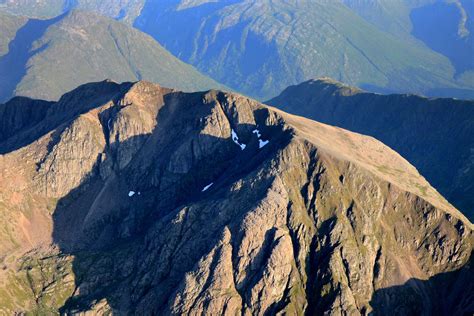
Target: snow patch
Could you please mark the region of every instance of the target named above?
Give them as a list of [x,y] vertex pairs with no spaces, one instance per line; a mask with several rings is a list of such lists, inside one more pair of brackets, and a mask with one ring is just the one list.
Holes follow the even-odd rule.
[[131,197],[135,195],[135,191],[129,191],[128,196]]
[[201,192],[203,192],[209,189],[213,184],[213,182],[211,182],[211,183],[204,187]]
[[255,129],[251,132],[255,134],[256,134],[259,139],[261,136],[261,134],[259,130],[257,129]]
[[264,141],[260,139],[259,140],[259,148],[262,148],[268,144],[269,142],[268,140]]
[[234,130],[233,129],[231,130],[232,136],[232,140],[237,143],[238,143],[238,136]]
[[239,139],[237,133],[232,129],[231,131],[232,135],[232,139],[234,143],[238,145],[241,149],[242,150],[243,150],[247,147],[246,146],[245,144],[241,144],[239,143]]
[[263,148],[265,146],[269,143],[269,140],[265,140],[265,141],[261,139],[261,135],[262,136],[259,130],[257,129],[255,129],[251,132],[257,135],[259,142],[259,148]]

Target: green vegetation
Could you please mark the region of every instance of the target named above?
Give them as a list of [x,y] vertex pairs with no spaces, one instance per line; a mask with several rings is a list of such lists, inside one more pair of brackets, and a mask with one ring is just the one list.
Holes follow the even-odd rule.
[[49,18],[61,14],[64,8],[64,6],[67,0],[18,0],[12,1],[4,0],[0,0],[0,8],[13,14],[33,17],[40,18]]
[[14,264],[18,266],[3,271],[3,276],[4,280],[0,286],[0,313],[12,314],[16,312],[26,312],[26,315],[52,315],[59,314],[58,310],[72,294],[75,287],[72,269],[72,258],[55,253],[48,253],[32,252],[19,259],[15,260]]
[[51,18],[61,14],[68,10],[75,8],[98,12],[102,15],[108,16],[113,18],[132,22],[139,14],[146,0],[123,0],[119,1],[115,0],[76,0],[72,1],[68,0],[16,0],[14,1],[0,0],[0,9],[2,9],[13,14],[22,15],[37,18]]
[[65,16],[45,21],[29,20],[24,27],[20,27],[22,19],[13,24],[19,29],[14,38],[8,33],[0,35],[0,52],[2,48],[1,43],[9,40],[14,50],[0,58],[0,101],[5,101],[13,95],[21,95],[52,100],[57,99],[64,93],[84,83],[109,79],[119,82],[127,81],[146,80],[156,82],[162,85],[187,91],[204,90],[223,86],[203,75],[191,66],[180,61],[168,52],[149,36],[123,23],[90,13],[74,11]]
[[[72,8],[88,10],[125,22],[151,35],[179,58],[194,65],[202,72],[236,90],[260,99],[265,99],[274,96],[284,88],[311,78],[326,76],[376,92],[405,92],[436,96],[452,96],[460,98],[474,98],[474,82],[469,74],[469,69],[463,72],[459,71],[459,64],[469,64],[473,36],[452,40],[446,36],[436,42],[422,34],[415,39],[416,26],[423,25],[423,19],[412,20],[413,11],[426,7],[431,11],[432,1],[420,0],[413,2],[394,0],[356,1],[352,0],[336,1],[233,1],[216,3],[204,1],[169,1],[157,2],[141,0],[114,1],[82,0],[71,2],[64,0],[47,1],[19,0],[0,7],[10,12],[36,17],[54,17]],[[448,25],[438,32],[427,32],[457,34],[450,29],[458,26],[455,3],[443,4],[443,10],[450,18],[442,22]],[[137,53],[144,61],[151,54]],[[469,6],[460,1],[459,7],[468,10]],[[79,71],[88,73],[87,66]],[[38,76],[31,80],[44,80]]]
[[2,30],[0,37],[0,57],[8,53],[8,46],[10,42],[15,36],[18,29],[23,26],[27,19],[25,18],[17,17],[6,14],[0,11],[0,22]]

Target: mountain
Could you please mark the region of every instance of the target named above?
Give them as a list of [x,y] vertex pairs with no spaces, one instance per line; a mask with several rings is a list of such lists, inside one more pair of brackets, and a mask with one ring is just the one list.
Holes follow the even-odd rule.
[[[474,54],[474,3],[469,0],[375,0],[368,1],[352,0],[340,0],[339,2],[383,32],[389,33],[405,40],[412,41],[416,39],[421,41],[433,50],[440,53],[449,58],[459,75],[466,71],[466,77],[473,74],[474,68],[473,59],[469,57]],[[124,0],[120,1],[110,0],[14,0],[0,0],[0,8],[16,14],[38,17],[54,17],[74,8],[93,11],[132,24],[141,14],[146,4],[149,8],[156,5],[153,1],[139,0]],[[183,10],[212,3],[218,1],[198,0],[182,0],[173,2],[178,10]],[[238,1],[226,1],[230,4]]]
[[123,83],[105,81],[84,85],[62,96],[57,103],[18,97],[0,106],[0,151],[0,216],[1,227],[0,312],[5,313],[71,314],[89,311],[93,314],[277,314],[365,314],[384,315],[388,313],[461,315],[473,313],[474,285],[471,256],[474,244],[473,225],[451,205],[400,155],[373,138],[285,113],[237,94],[213,90],[205,92],[184,93],[147,82]]
[[87,12],[73,11],[51,19],[41,20],[10,16],[4,13],[0,14],[0,24],[8,30],[0,35],[0,101],[4,101],[15,95],[19,95],[52,100],[56,100],[64,93],[86,82],[108,79],[123,81],[147,79],[188,91],[204,90],[223,86],[203,75],[191,66],[184,63],[174,57],[149,36],[125,24]]
[[[402,36],[371,21],[341,1],[241,1],[168,1],[161,3],[147,1],[133,25],[154,37],[175,55],[219,81],[237,90],[261,99],[269,98],[288,86],[316,77],[327,76],[377,92],[409,92],[435,96],[452,96],[462,98],[474,98],[474,80],[472,76],[459,76],[449,57],[436,53],[410,34]],[[468,49],[457,55],[469,61],[474,50]],[[402,28],[411,29],[412,25],[408,12]],[[358,3],[373,3],[373,1],[352,1]],[[396,3],[388,6],[391,13]],[[371,9],[374,15],[377,10]]]
[[52,18],[59,15],[63,14],[67,8],[68,3],[74,4],[74,1],[64,0],[0,0],[0,9],[4,11],[15,15],[32,17],[41,19],[46,18]]
[[330,79],[312,80],[287,88],[277,97],[266,102],[285,111],[307,117],[318,121],[375,137],[395,150],[416,167],[438,191],[472,220],[474,219],[474,140],[472,136],[474,132],[474,101],[438,98],[430,99],[414,95],[383,95],[370,93],[340,83]]
[[35,17],[53,17],[74,8],[88,10],[123,21],[151,35],[176,56],[198,68],[202,72],[236,90],[263,100],[272,97],[286,87],[316,77],[327,76],[375,92],[407,92],[433,96],[465,98],[474,98],[474,66],[471,57],[474,53],[472,38],[474,26],[472,1],[466,0],[378,0],[364,1],[354,0],[316,1],[250,0],[173,0],[165,1],[143,0],[104,1],[92,0],[57,0],[53,1],[37,0],[0,0],[0,9],[17,14],[24,14]]

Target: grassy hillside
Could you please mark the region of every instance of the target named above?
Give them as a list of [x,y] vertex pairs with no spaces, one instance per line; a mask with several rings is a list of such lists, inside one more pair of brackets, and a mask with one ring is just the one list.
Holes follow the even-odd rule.
[[411,12],[410,16],[413,26],[412,34],[421,40],[432,49],[448,57],[456,68],[457,74],[461,74],[467,71],[474,71],[474,1],[459,1],[439,2],[424,6],[416,9]]
[[26,23],[27,19],[25,18],[21,18],[9,15],[4,13],[0,11],[0,21],[2,29],[0,40],[0,56],[5,55],[9,50],[8,46],[11,40],[14,38],[17,31],[20,28]]
[[433,50],[449,58],[456,70],[456,78],[466,83],[474,83],[472,75],[474,71],[474,26],[474,2],[470,0],[442,0],[438,1],[426,0],[409,1],[405,0],[378,0],[370,1],[344,0],[344,3],[362,17],[382,30],[403,38],[420,41]]
[[[51,100],[85,82],[109,79],[120,81],[151,80],[166,86],[171,86],[188,91],[195,90],[203,90],[222,86],[200,73],[191,66],[184,63],[173,56],[149,36],[120,22],[93,14],[80,11],[73,12],[47,20],[30,19],[22,27],[20,22],[13,23],[17,29],[15,37],[4,33],[0,37],[4,43],[9,40],[10,51],[0,58],[0,101],[5,100],[14,95],[21,95]],[[24,18],[9,17],[14,21],[24,21]],[[8,19],[1,19],[2,24]]]
[[0,0],[0,9],[4,10],[12,14],[40,18],[50,18],[62,14],[64,10],[68,3],[72,3],[74,1],[66,0]]
[[80,9],[93,11],[105,16],[111,17],[115,19],[124,20],[132,22],[139,14],[146,0],[65,0],[0,0],[0,9],[17,15],[23,15],[36,18],[51,18],[61,14],[71,9]]

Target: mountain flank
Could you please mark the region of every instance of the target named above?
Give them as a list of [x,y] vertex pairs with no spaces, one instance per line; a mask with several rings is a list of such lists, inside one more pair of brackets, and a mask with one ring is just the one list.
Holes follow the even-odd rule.
[[109,78],[118,81],[130,81],[146,79],[187,91],[206,90],[212,88],[224,88],[220,84],[198,72],[195,68],[182,62],[173,56],[149,36],[126,24],[85,11],[72,11],[50,19],[28,19],[0,13],[0,25],[7,30],[0,35],[0,102],[5,102],[13,96],[25,96],[50,100],[58,100],[61,95],[87,82],[103,80]]
[[309,81],[287,88],[278,96],[266,102],[285,111],[304,116],[325,123],[341,127],[356,132],[372,136],[383,142],[398,152],[418,169],[436,189],[468,217],[474,220],[474,139],[474,101],[445,98],[427,98],[414,95],[385,95],[369,93],[327,78]]
[[[151,35],[176,56],[193,65],[213,78],[245,94],[264,100],[274,96],[286,87],[312,78],[326,76],[375,92],[393,93],[398,92],[408,92],[431,96],[446,96],[462,98],[474,98],[474,80],[468,66],[460,73],[455,67],[461,61],[467,65],[474,50],[461,40],[448,42],[463,49],[453,55],[450,47],[432,50],[408,30],[426,33],[421,37],[428,42],[433,41],[433,36],[426,38],[432,28],[419,31],[427,20],[418,17],[413,24],[410,17],[414,4],[400,0],[352,1],[327,1],[323,0],[305,1],[251,1],[247,0],[227,1],[176,1],[157,3],[147,0],[133,25]],[[430,18],[430,24],[439,29],[438,25],[447,25],[449,30],[439,30],[444,41],[452,32],[451,27],[457,28],[456,20],[451,19],[451,5],[445,5],[439,12],[439,16],[449,15],[449,21]],[[420,6],[429,6],[430,0],[418,1]],[[395,27],[400,32],[392,32]]]

